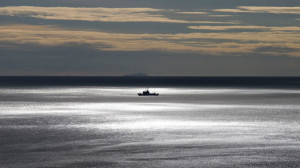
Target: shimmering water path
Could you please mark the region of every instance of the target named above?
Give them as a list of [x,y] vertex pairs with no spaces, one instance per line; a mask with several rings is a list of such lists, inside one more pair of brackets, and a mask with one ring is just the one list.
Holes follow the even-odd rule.
[[152,91],[161,93],[159,97],[139,97],[135,94],[145,88],[131,87],[56,87],[26,88],[19,87],[17,88],[0,88],[0,167],[13,168],[61,168],[74,167],[78,168],[101,167],[221,167],[300,167],[300,90],[294,89],[274,89],[206,88],[151,88]]

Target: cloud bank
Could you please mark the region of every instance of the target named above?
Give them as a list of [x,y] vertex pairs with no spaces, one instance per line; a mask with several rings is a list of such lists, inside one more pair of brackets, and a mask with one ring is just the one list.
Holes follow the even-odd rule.
[[[104,51],[148,51],[152,50],[157,51],[161,51],[203,54],[219,55],[228,54],[236,54],[258,52],[257,48],[268,46],[284,46],[287,48],[300,48],[300,34],[296,34],[282,31],[266,32],[251,32],[229,33],[224,32],[216,33],[198,33],[176,34],[133,34],[111,33],[95,31],[83,31],[64,29],[59,27],[49,26],[12,25],[7,26],[0,26],[0,43],[6,45],[10,44],[12,48],[17,45],[13,44],[50,46],[69,45],[77,44],[82,45],[87,45],[92,48]],[[297,57],[299,56],[299,50],[288,50],[279,53],[274,50],[274,52],[267,52],[274,55],[282,54]],[[221,27],[217,29],[223,29]]]
[[264,13],[281,14],[300,14],[300,7],[284,7],[266,6],[239,6],[235,9],[216,9],[212,11],[220,12],[224,12],[239,13]]
[[271,27],[263,26],[245,25],[241,25],[237,26],[188,26],[188,28],[196,30],[225,30],[242,29],[251,29],[255,30],[258,29],[263,30],[280,31],[300,31],[300,27],[291,26],[287,27]]
[[[185,1],[179,0],[158,1],[140,0],[128,0],[106,1],[89,0],[85,1],[77,0],[62,1],[58,0],[42,1],[31,0],[27,1],[4,0],[0,5],[0,69],[3,74],[61,74],[61,72],[67,72],[71,74],[104,74],[109,75],[131,74],[137,72],[146,72],[150,74],[169,75],[199,74],[206,75],[254,75],[283,75],[287,74],[299,75],[300,47],[300,30],[299,26],[300,10],[300,3],[292,0],[261,1],[245,0],[241,1],[231,0],[224,2],[224,0]],[[144,62],[150,63],[145,66]]]
[[9,6],[7,7],[0,7],[0,15],[6,16],[29,17],[42,19],[53,20],[65,20],[88,21],[111,22],[148,22],[171,23],[201,23],[224,24],[234,24],[237,22],[229,21],[225,21],[187,20],[171,19],[163,15],[162,13],[171,12],[184,15],[188,14],[191,15],[200,14],[204,15],[209,13],[203,12],[177,12],[174,10],[161,9],[147,8],[106,8],[102,7],[92,8],[85,8],[63,7],[46,7],[24,6]]
[[105,8],[101,7],[93,8],[85,8],[63,7],[45,7],[23,6],[11,6],[9,7],[0,7],[0,15],[16,16],[25,17],[31,17],[44,19],[61,20],[73,20],[92,21],[115,22],[159,22],[182,23],[186,23],[186,21],[180,20],[176,20],[170,19],[156,13],[165,11],[161,9],[145,8]]

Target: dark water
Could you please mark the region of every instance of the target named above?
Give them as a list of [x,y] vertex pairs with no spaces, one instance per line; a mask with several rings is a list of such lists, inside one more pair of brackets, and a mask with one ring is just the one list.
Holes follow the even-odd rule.
[[155,77],[151,76],[143,77],[134,76],[114,77],[95,77],[62,76],[58,77],[48,76],[42,76],[38,77],[34,76],[22,76],[18,77],[8,76],[2,76],[0,79],[0,86],[139,86],[143,87],[147,86],[152,87],[154,86],[159,87],[234,87],[247,87],[270,88],[300,88],[300,77]]
[[78,86],[50,87],[0,87],[0,168],[52,168],[131,167],[251,167],[300,167],[300,89],[274,88],[204,87],[153,87],[150,91],[160,92],[160,97],[139,97],[135,94],[145,89],[140,87],[118,87],[96,86],[82,87]]

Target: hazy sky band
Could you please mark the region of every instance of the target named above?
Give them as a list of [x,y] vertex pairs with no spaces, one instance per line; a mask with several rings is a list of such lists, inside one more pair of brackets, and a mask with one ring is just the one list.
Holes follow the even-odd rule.
[[[266,3],[247,0],[244,4],[240,2],[228,1],[229,5],[217,0],[213,2],[203,1],[202,3],[191,1],[173,1],[151,2],[141,1],[127,1],[129,5],[121,5],[125,2],[114,1],[107,3],[100,1],[89,0],[84,3],[76,0],[71,0],[74,4],[57,1],[28,1],[27,3],[15,0],[10,2],[4,1],[0,8],[0,17],[3,22],[0,25],[0,53],[1,64],[11,63],[10,67],[6,65],[2,67],[1,75],[80,75],[121,75],[142,72],[151,75],[190,75],[194,76],[201,75],[235,76],[252,75],[265,76],[288,75],[297,76],[300,72],[299,64],[300,50],[300,29],[299,25],[300,11],[300,3],[289,1],[272,2]],[[267,74],[262,68],[258,73],[257,61],[267,62],[270,69]],[[95,55],[94,61],[100,61],[98,65],[106,64],[111,65],[110,69],[98,67],[91,59],[88,53]],[[247,69],[234,72],[229,66],[238,68],[237,64],[246,64]],[[44,64],[42,57],[49,59],[52,66],[42,67],[36,64]],[[61,52],[74,47],[86,52]],[[210,56],[209,63],[218,66],[209,68],[203,66]],[[150,55],[145,66],[140,65],[144,63],[141,55]],[[54,68],[63,64],[68,64],[72,61],[76,62],[65,68]],[[151,64],[166,59],[171,61],[158,63],[154,69]],[[32,58],[31,62],[21,62],[25,57]],[[87,61],[84,65],[76,63],[79,59]],[[116,52],[118,56],[106,56]],[[171,8],[166,8],[166,3],[170,3]],[[123,54],[124,59],[116,60]],[[278,62],[279,56],[281,61],[280,66]],[[157,57],[150,54],[156,53]],[[227,61],[220,61],[227,58]],[[181,3],[182,8],[178,8]]]

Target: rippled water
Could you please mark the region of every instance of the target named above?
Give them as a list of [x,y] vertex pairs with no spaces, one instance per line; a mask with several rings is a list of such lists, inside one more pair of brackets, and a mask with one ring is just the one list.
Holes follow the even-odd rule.
[[18,168],[89,167],[244,167],[300,167],[300,90],[272,89],[180,88],[151,88],[152,91],[161,93],[159,97],[138,97],[136,93],[144,89],[132,87],[123,88],[119,87],[60,87],[38,88],[20,88],[0,88],[0,167]]

